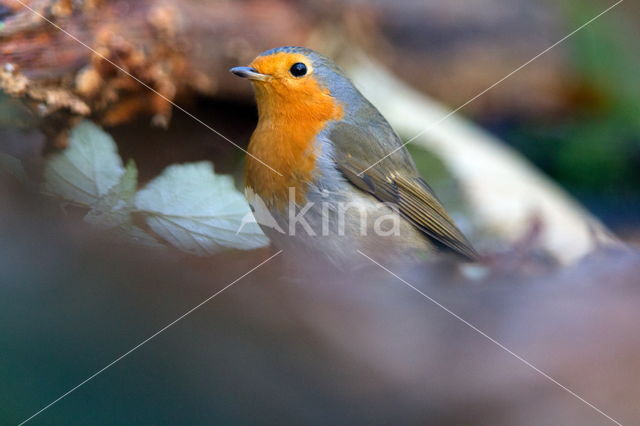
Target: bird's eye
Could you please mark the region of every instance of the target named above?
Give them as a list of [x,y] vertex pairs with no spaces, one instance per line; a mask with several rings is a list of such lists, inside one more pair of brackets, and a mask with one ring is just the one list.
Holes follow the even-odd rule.
[[295,63],[290,69],[290,73],[295,77],[300,77],[306,75],[307,71],[307,66],[303,63]]

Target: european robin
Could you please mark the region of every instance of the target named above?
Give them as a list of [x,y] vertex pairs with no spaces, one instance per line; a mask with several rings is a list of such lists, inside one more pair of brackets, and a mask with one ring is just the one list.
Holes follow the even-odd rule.
[[402,148],[373,167],[368,167],[402,145],[401,140],[386,120],[331,60],[312,50],[300,47],[282,47],[263,52],[247,67],[232,68],[230,72],[251,81],[256,97],[259,121],[249,143],[245,177],[245,192],[264,231],[279,248],[325,255],[339,263],[360,249],[364,253],[378,252],[392,258],[421,257],[420,253],[452,252],[466,259],[476,259],[475,251],[443,207],[430,187],[420,175],[408,151]]

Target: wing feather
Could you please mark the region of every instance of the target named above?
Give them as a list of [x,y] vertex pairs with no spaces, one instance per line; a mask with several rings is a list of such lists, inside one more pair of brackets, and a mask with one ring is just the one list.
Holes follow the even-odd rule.
[[377,128],[364,129],[346,122],[337,123],[329,134],[335,150],[334,157],[338,168],[347,179],[357,188],[374,196],[381,201],[392,205],[419,230],[434,242],[468,259],[477,259],[476,252],[448,214],[430,187],[420,176],[408,152],[403,148],[372,168],[362,173],[371,164],[367,164],[361,159],[366,158],[381,158],[402,142],[385,121],[373,121]]

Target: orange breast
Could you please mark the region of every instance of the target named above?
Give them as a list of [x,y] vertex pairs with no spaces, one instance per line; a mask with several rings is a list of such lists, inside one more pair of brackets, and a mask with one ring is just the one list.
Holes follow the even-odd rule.
[[262,198],[269,208],[284,209],[289,201],[289,188],[294,188],[296,203],[304,203],[309,183],[316,177],[318,149],[315,142],[318,135],[329,121],[342,119],[343,108],[311,76],[302,83],[292,87],[284,82],[255,83],[256,96],[259,112],[259,122],[249,144],[248,152],[263,161],[283,175],[277,174],[250,156],[247,157],[246,174],[246,185]]

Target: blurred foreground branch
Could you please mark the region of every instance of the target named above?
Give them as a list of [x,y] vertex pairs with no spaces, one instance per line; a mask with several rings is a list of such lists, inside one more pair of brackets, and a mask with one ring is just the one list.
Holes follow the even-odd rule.
[[[453,424],[531,425],[584,424],[609,424],[607,419],[374,264],[350,276],[303,258],[298,272],[285,269],[280,260],[295,261],[295,253],[282,253],[283,258],[265,265],[40,415],[40,421],[49,424],[128,424],[162,424],[168,421],[195,425],[216,423]],[[0,371],[0,389],[5,396],[0,412],[1,423],[16,424],[269,257],[264,249],[239,256],[227,252],[205,260],[160,255],[102,241],[77,222],[63,217],[7,179],[0,179],[0,224],[0,300],[3,367]],[[640,253],[632,251],[599,251],[571,268],[535,272],[494,270],[486,279],[471,283],[438,264],[409,268],[387,265],[396,274],[625,425],[639,418],[637,375],[640,370],[640,342],[638,334]]]

